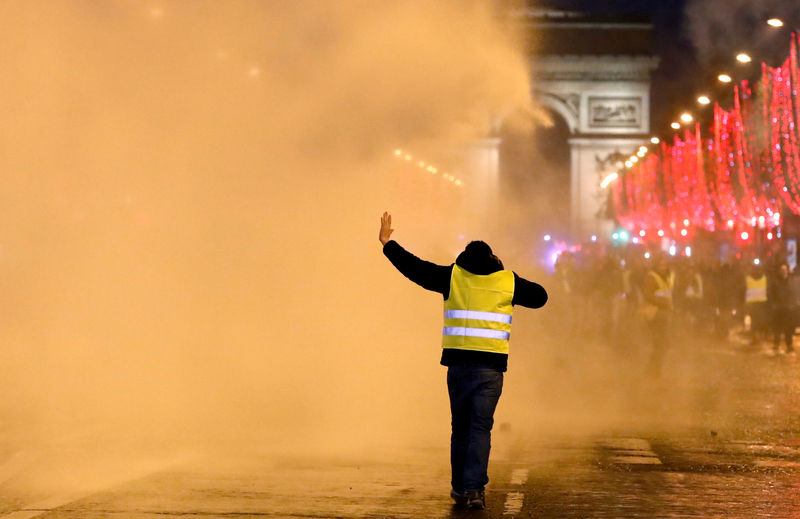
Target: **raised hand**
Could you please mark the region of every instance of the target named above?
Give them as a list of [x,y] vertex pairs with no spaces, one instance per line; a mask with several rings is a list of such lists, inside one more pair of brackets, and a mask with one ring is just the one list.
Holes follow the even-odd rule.
[[379,235],[379,240],[384,246],[389,240],[390,242],[390,237],[394,229],[391,228],[392,217],[388,212],[384,212],[381,218],[381,225]]

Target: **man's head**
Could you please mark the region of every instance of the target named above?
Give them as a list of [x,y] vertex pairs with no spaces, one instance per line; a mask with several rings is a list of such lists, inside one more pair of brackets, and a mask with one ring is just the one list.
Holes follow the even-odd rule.
[[464,251],[460,253],[456,260],[457,265],[474,274],[483,275],[492,273],[503,269],[503,265],[500,259],[494,255],[489,245],[482,241],[472,241],[465,247]]
[[669,263],[667,258],[664,254],[659,254],[656,258],[655,265],[655,269],[658,274],[662,276],[668,275],[670,271],[669,267]]

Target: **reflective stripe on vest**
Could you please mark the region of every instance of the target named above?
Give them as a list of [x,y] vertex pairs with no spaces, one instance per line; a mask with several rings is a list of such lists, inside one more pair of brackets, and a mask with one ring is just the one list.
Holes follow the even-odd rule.
[[667,280],[663,280],[655,271],[652,271],[648,274],[655,278],[658,288],[658,290],[654,292],[654,296],[669,299],[671,302],[672,296],[672,291],[674,280],[674,276],[671,272]]
[[473,274],[454,264],[451,276],[450,293],[444,304],[444,320],[442,344],[443,348],[490,352],[507,354],[513,312],[514,272],[504,270],[485,275]]
[[761,278],[757,279],[746,276],[746,302],[749,303],[763,302],[767,301],[767,281],[766,276],[762,276]]
[[443,313],[445,318],[464,319],[469,319],[508,323],[512,323],[512,316],[505,314],[493,312],[476,311],[466,310],[447,310]]
[[458,327],[443,327],[443,335],[490,338],[504,340],[508,340],[510,336],[510,332],[480,328]]

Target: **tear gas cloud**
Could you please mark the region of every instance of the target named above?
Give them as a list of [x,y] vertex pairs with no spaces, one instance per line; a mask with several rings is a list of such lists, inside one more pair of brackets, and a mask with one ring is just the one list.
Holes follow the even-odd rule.
[[400,147],[458,173],[457,149],[487,134],[493,116],[530,104],[526,65],[506,31],[496,25],[490,3],[475,1],[158,1],[32,1],[0,4],[6,27],[0,38],[4,50],[0,137],[5,186],[1,193],[0,263],[3,268],[2,410],[15,441],[30,446],[77,444],[297,448],[357,445],[370,438],[388,442],[430,429],[425,422],[446,431],[449,424],[438,357],[439,299],[422,296],[383,259],[377,240],[378,217],[385,208],[396,212],[397,237],[421,255],[449,262],[467,234],[495,216],[470,214],[463,201],[476,189],[465,176],[463,188],[397,160],[392,151]]
[[[380,213],[393,211],[398,241],[423,258],[447,265],[470,239],[488,239],[507,266],[536,280],[525,246],[503,246],[507,215],[526,214],[517,207],[485,212],[480,204],[488,181],[463,162],[464,150],[489,134],[491,125],[508,113],[532,113],[528,65],[512,30],[497,24],[491,3],[480,1],[346,1],[70,1],[32,0],[0,4],[7,29],[0,36],[4,59],[0,135],[5,189],[0,190],[3,357],[0,370],[5,439],[30,452],[72,452],[84,462],[94,458],[102,470],[80,472],[73,457],[67,472],[51,471],[52,481],[105,478],[121,451],[137,459],[118,465],[150,467],[145,454],[259,449],[284,453],[340,452],[430,440],[443,445],[449,435],[449,411],[440,356],[441,298],[404,280],[381,254],[377,236]],[[554,352],[574,351],[572,341],[542,342],[539,312],[516,318],[507,390],[497,414],[498,422],[556,428],[629,412],[619,392],[602,390],[615,372],[589,355],[564,363]],[[436,175],[413,164],[419,159],[438,166]],[[394,156],[396,148],[413,153],[413,162]],[[442,178],[445,171],[464,181],[460,187]],[[535,206],[537,193],[518,202]]]

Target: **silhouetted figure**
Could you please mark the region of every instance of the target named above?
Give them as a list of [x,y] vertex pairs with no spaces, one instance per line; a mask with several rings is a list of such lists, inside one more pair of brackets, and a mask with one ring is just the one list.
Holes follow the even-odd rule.
[[782,263],[777,271],[767,285],[767,297],[774,335],[773,340],[774,351],[778,354],[781,338],[785,339],[786,353],[793,353],[793,336],[796,323],[795,309],[796,297],[790,277],[789,269],[787,263]]

